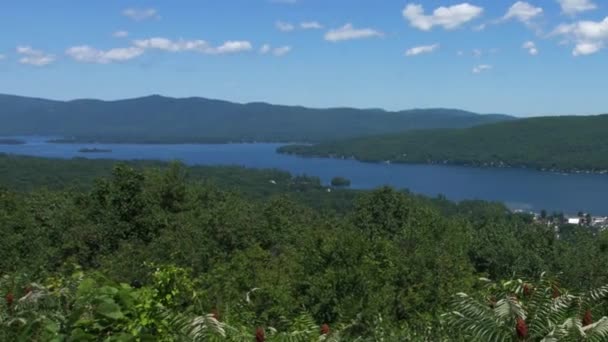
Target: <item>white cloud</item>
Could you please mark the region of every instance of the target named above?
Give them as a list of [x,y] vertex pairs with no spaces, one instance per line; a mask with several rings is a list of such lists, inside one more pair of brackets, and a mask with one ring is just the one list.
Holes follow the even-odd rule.
[[479,32],[485,30],[487,26],[487,24],[483,23],[485,24],[476,25],[478,26],[473,27],[473,31]]
[[66,54],[78,62],[91,63],[106,64],[114,62],[124,62],[138,57],[144,53],[144,49],[138,47],[116,48],[104,51],[105,50],[99,50],[87,45],[78,46],[72,47],[66,50]]
[[352,24],[348,23],[342,27],[328,31],[325,35],[325,40],[332,42],[336,42],[348,40],[362,39],[376,37],[382,37],[383,33],[374,29],[370,28],[356,29]]
[[113,33],[113,37],[120,38],[125,38],[129,36],[129,32],[127,31],[122,30],[120,31],[116,31]]
[[18,54],[24,56],[19,59],[19,63],[37,66],[45,66],[50,64],[55,61],[55,56],[51,54],[48,54],[40,50],[36,50],[29,46],[18,46],[16,50]]
[[472,71],[474,74],[478,74],[483,72],[486,71],[491,70],[493,67],[490,65],[484,64],[480,64],[482,65],[478,65],[473,68]]
[[270,52],[271,50],[271,46],[269,44],[265,44],[263,45],[262,45],[259,51],[260,54],[266,54]]
[[251,43],[247,41],[227,41],[221,45],[216,47],[212,46],[204,40],[184,40],[182,39],[175,41],[166,38],[158,37],[148,39],[140,40],[135,40],[134,43],[135,47],[143,49],[154,49],[172,52],[184,52],[189,51],[198,52],[206,54],[228,54],[248,51],[254,49]]
[[402,15],[409,21],[410,25],[421,30],[427,31],[432,29],[435,26],[441,26],[445,29],[449,30],[457,28],[466,23],[482,15],[484,9],[467,3],[460,4],[447,7],[440,7],[434,10],[432,15],[425,15],[423,6],[418,4],[408,4],[404,9]]
[[274,48],[272,52],[274,56],[281,57],[291,52],[292,48],[289,46],[281,46],[283,47]]
[[573,51],[573,55],[575,56],[588,55],[596,53],[604,47],[604,45],[600,43],[580,43],[575,46],[575,47]]
[[562,8],[562,12],[569,15],[574,15],[583,12],[596,9],[597,5],[590,0],[557,0]]
[[172,52],[195,51],[203,51],[208,48],[209,48],[209,44],[205,41],[201,40],[185,40],[181,39],[177,41],[173,41],[169,39],[160,37],[155,37],[147,39],[141,40],[136,40],[133,42],[135,46],[144,49],[155,49],[167,51]]
[[323,29],[323,24],[322,26],[319,22],[313,21],[308,21],[299,23],[299,25],[295,25],[289,22],[279,21],[275,22],[275,26],[279,31],[284,32],[290,32],[294,31],[299,28],[299,29],[306,30],[314,30]]
[[477,58],[481,57],[483,55],[483,51],[480,49],[473,49],[472,51],[472,55]]
[[427,53],[431,53],[438,49],[439,49],[440,45],[438,44],[431,44],[433,45],[429,45],[419,46],[413,47],[407,50],[405,53],[406,56],[414,56]]
[[305,30],[310,29],[323,29],[323,25],[315,21],[311,21],[309,22],[304,22],[300,23],[300,28]]
[[290,32],[294,30],[295,28],[296,27],[292,24],[287,22],[278,21],[275,23],[275,27],[280,31],[285,32]]
[[529,3],[521,1],[516,1],[509,9],[503,18],[505,20],[515,19],[527,24],[528,24],[536,17],[543,14],[543,9],[539,7],[535,7]]
[[537,48],[535,43],[532,41],[526,41],[522,46],[522,48],[527,50],[529,54],[534,56],[538,54],[539,52],[538,48]]
[[160,19],[160,15],[159,15],[157,10],[153,8],[128,8],[122,11],[123,15],[132,19],[136,21],[142,21],[148,19]]
[[277,57],[281,57],[291,52],[292,48],[291,46],[285,46],[274,48],[272,48],[272,46],[268,44],[263,44],[259,50],[259,53],[265,55],[269,53]]
[[251,43],[247,41],[228,41],[221,45],[221,46],[209,48],[202,52],[209,54],[230,54],[249,51],[253,49],[253,47]]
[[608,16],[603,21],[599,22],[591,21],[581,21],[571,24],[564,24],[560,25],[554,30],[553,35],[560,35],[565,37],[565,43],[573,43],[575,46],[572,52],[574,56],[588,55],[593,54],[603,49],[608,42]]

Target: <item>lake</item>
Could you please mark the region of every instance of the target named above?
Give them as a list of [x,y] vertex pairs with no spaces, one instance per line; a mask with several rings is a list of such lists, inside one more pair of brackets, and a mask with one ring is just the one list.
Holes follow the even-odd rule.
[[[585,211],[597,215],[608,215],[608,175],[590,174],[563,174],[520,169],[498,169],[435,165],[372,164],[355,161],[318,158],[304,158],[276,153],[276,149],[283,144],[266,143],[244,144],[183,144],[179,145],[141,144],[57,144],[47,143],[45,138],[20,137],[27,142],[22,145],[0,145],[0,153],[5,153],[53,158],[66,158],[83,157],[93,159],[114,159],[121,160],[144,159],[169,161],[179,160],[189,165],[238,165],[253,168],[275,168],[298,174],[319,176],[326,185],[334,176],[342,176],[352,180],[352,188],[367,189],[387,185],[425,195],[434,196],[441,194],[452,200],[477,199],[505,202],[510,208],[537,212],[544,208],[548,211],[562,211],[568,214],[575,214],[579,211]],[[81,153],[81,149],[111,150],[111,152]]]

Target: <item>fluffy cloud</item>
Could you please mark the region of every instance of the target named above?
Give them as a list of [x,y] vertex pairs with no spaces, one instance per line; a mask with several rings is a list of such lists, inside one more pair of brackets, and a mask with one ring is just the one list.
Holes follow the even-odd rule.
[[583,12],[596,9],[598,7],[590,0],[557,0],[562,8],[562,12],[569,15],[574,15]]
[[323,29],[323,26],[319,23],[315,21],[312,21],[308,22],[304,22],[300,23],[300,28],[305,30],[312,29]]
[[297,30],[295,29],[308,30],[314,30],[323,29],[323,25],[322,25],[318,22],[314,21],[310,21],[302,22],[298,25],[297,26],[288,22],[278,21],[274,24],[278,31],[285,32],[291,32]]
[[576,45],[573,51],[573,55],[575,56],[588,55],[593,54],[601,50],[604,46],[603,44],[593,43],[584,43],[584,42]]
[[271,46],[269,44],[265,44],[261,46],[259,51],[261,55],[262,54],[266,54],[270,52],[271,50]]
[[167,51],[172,52],[195,51],[203,51],[208,48],[209,48],[209,44],[205,41],[201,40],[183,40],[173,41],[169,39],[160,37],[151,38],[142,40],[136,40],[133,42],[136,47],[144,49],[155,49]]
[[480,24],[474,27],[473,26],[473,31],[479,32],[485,30],[487,26],[487,24],[483,23],[485,24]]
[[275,27],[280,31],[285,32],[290,32],[294,30],[295,28],[296,27],[292,24],[287,22],[278,21],[275,23]]
[[138,8],[128,8],[122,11],[122,13],[124,16],[128,17],[133,20],[138,21],[142,21],[148,19],[160,19],[160,15],[159,15],[157,10],[153,8],[140,9]]
[[472,71],[474,74],[478,74],[483,72],[486,71],[491,70],[493,67],[490,65],[484,64],[480,64],[482,65],[478,65],[473,68]]
[[382,37],[383,33],[374,29],[368,28],[359,29],[355,28],[352,24],[348,23],[342,27],[328,31],[325,35],[325,40],[332,42],[336,42],[349,40],[362,39],[376,37]]
[[23,56],[19,59],[19,63],[37,66],[45,66],[50,64],[55,61],[55,56],[51,54],[48,54],[40,50],[36,50],[29,46],[18,46],[16,50],[18,54]]
[[440,45],[438,44],[432,44],[434,45],[429,45],[419,46],[413,47],[407,50],[405,53],[406,56],[414,56],[427,53],[431,53],[436,50],[439,49]]
[[571,24],[563,24],[559,26],[554,30],[553,35],[560,35],[565,37],[567,42],[573,43],[575,46],[572,52],[574,56],[588,55],[593,54],[603,49],[608,42],[608,16],[602,21],[597,22],[593,21],[581,21]]
[[205,41],[201,40],[184,40],[182,39],[175,41],[166,38],[158,37],[141,40],[136,40],[133,42],[136,47],[142,49],[154,49],[172,52],[179,52],[192,51],[207,54],[229,54],[253,50],[252,44],[247,41],[228,41],[219,46],[214,47]]
[[526,41],[522,46],[522,48],[527,50],[529,54],[534,56],[538,54],[539,53],[538,49],[533,41]]
[[228,41],[220,46],[216,47],[212,47],[205,50],[202,52],[209,54],[230,54],[249,51],[253,49],[253,47],[251,43],[247,41]]
[[423,6],[418,4],[408,4],[404,9],[402,15],[409,21],[410,25],[421,30],[427,31],[432,29],[435,26],[440,26],[449,30],[457,28],[466,23],[482,15],[484,9],[467,3],[460,4],[447,7],[440,7],[434,10],[432,15],[425,15]]
[[287,54],[291,51],[292,48],[289,46],[283,46],[281,47],[275,48],[272,52],[274,56],[281,57]]
[[120,38],[125,38],[129,36],[129,32],[120,30],[122,31],[117,31],[113,33],[113,37]]
[[527,24],[528,24],[536,17],[543,14],[543,9],[539,7],[535,7],[529,3],[521,1],[516,1],[509,9],[503,18],[505,20],[515,19]]
[[274,48],[272,48],[270,44],[265,44],[260,48],[259,53],[262,54],[267,54],[272,53],[273,56],[280,57],[284,56],[287,54],[292,50],[291,46],[285,46]]
[[116,48],[104,51],[105,50],[99,50],[87,45],[78,46],[72,47],[66,50],[66,54],[78,62],[91,63],[106,64],[114,62],[124,62],[138,57],[144,53],[144,49],[138,47]]

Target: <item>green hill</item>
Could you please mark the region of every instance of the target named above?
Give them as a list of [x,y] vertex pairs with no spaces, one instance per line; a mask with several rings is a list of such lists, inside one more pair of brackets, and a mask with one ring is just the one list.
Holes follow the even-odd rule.
[[306,156],[324,156],[354,158],[370,162],[386,161],[402,163],[431,163],[503,167],[528,167],[542,169],[577,171],[581,170],[598,172],[608,170],[608,115],[578,117],[574,116],[533,118],[485,125],[464,129],[417,131],[345,140],[311,146],[292,145],[282,148],[280,152],[298,154]]
[[[606,341],[608,318],[608,232],[585,226],[565,225],[563,216],[558,214],[534,220],[531,215],[512,213],[499,204],[476,201],[451,202],[443,198],[425,198],[385,187],[371,191],[338,190],[327,192],[313,180],[274,171],[219,167],[185,167],[176,163],[139,162],[126,164],[100,160],[58,160],[0,155],[0,341],[177,341],[303,341],[455,341]],[[516,334],[528,329],[529,339]]]
[[284,106],[261,103],[240,104],[223,101],[200,98],[186,98],[180,99],[158,96],[152,96],[117,101],[77,100],[64,102],[5,95],[0,95],[0,135],[40,135],[69,137],[85,141],[126,142],[167,142],[171,143],[188,142],[271,141],[291,142],[295,141],[316,142],[350,138],[359,136],[400,132],[413,129],[458,128],[514,119],[505,115],[481,115],[465,111],[448,109],[423,109],[394,112],[372,109],[367,110],[347,108],[315,109],[292,106]]

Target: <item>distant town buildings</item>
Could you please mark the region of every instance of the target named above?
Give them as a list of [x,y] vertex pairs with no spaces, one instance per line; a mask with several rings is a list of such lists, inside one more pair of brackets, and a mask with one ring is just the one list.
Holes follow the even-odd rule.
[[560,214],[555,214],[548,216],[545,211],[542,213],[532,213],[536,222],[542,223],[555,228],[558,233],[561,226],[568,225],[580,226],[592,228],[601,231],[608,229],[608,217],[598,216],[592,216],[586,213],[580,213],[576,216],[571,216]]
[[592,225],[597,226],[607,226],[608,224],[608,217],[594,217],[592,221]]

